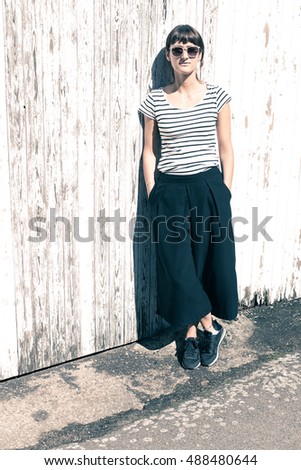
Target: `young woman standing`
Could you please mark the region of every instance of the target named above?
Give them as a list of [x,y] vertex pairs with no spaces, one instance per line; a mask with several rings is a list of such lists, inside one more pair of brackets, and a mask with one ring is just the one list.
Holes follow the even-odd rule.
[[[154,240],[156,244],[157,264],[157,313],[174,326],[187,327],[182,362],[183,368],[194,369],[200,365],[209,366],[217,361],[220,345],[225,335],[225,328],[212,316],[227,320],[236,319],[238,303],[235,263],[235,251],[231,221],[230,193],[233,174],[234,160],[231,138],[229,95],[220,87],[199,80],[197,72],[202,65],[204,53],[204,43],[198,31],[188,25],[179,25],[170,32],[166,41],[166,57],[173,69],[174,81],[166,87],[152,90],[138,110],[144,115],[143,169],[149,201]],[[204,346],[200,352],[197,336],[197,327],[200,321],[203,327],[205,336]],[[155,139],[159,132],[161,142],[161,149],[159,160],[155,154]]]

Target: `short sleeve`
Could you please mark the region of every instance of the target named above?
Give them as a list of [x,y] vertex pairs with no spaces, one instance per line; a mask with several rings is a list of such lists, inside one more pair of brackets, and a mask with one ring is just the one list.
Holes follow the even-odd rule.
[[152,93],[149,93],[147,97],[141,104],[138,110],[139,112],[148,117],[151,119],[155,120],[156,119],[155,112],[155,106],[154,99],[152,95]]
[[231,101],[232,98],[231,97],[223,88],[219,87],[218,86],[216,95],[217,101],[217,112],[219,113],[221,109],[222,109],[224,105]]

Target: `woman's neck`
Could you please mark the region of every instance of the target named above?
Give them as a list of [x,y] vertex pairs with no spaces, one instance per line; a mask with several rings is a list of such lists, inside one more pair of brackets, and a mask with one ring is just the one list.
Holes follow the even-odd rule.
[[179,93],[186,95],[196,91],[196,90],[203,82],[199,80],[198,79],[195,74],[192,74],[188,76],[181,76],[177,75],[175,76],[174,85],[174,91],[176,91]]

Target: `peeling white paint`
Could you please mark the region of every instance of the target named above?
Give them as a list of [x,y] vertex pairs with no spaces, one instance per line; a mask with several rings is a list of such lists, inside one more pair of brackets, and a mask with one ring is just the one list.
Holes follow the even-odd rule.
[[[232,95],[233,140],[236,157],[232,204],[233,217],[245,217],[248,223],[235,225],[236,236],[247,235],[247,240],[237,244],[237,267],[241,305],[248,306],[301,295],[300,264],[300,202],[301,153],[298,139],[301,126],[300,53],[300,1],[194,0],[165,1],[115,0],[108,2],[66,1],[38,2],[16,0],[2,3],[0,49],[4,50],[6,74],[0,83],[1,117],[1,186],[0,219],[4,240],[0,250],[1,279],[5,278],[7,287],[0,292],[0,331],[5,332],[5,340],[0,342],[0,378],[5,378],[130,342],[152,333],[162,326],[155,314],[155,267],[149,245],[134,246],[126,230],[120,229],[125,241],[115,240],[113,225],[106,224],[106,235],[113,238],[109,244],[100,237],[99,222],[92,227],[93,242],[81,243],[75,240],[72,232],[70,241],[65,241],[66,223],[57,220],[54,242],[48,238],[42,243],[29,243],[28,236],[33,234],[27,226],[31,217],[46,217],[48,234],[50,210],[72,222],[78,216],[80,236],[87,237],[89,217],[96,220],[104,208],[106,217],[113,217],[116,209],[129,221],[137,215],[137,199],[140,213],[147,213],[144,186],[139,169],[142,146],[142,134],[136,111],[152,80],[152,66],[164,44],[166,34],[177,24],[186,22],[203,31],[206,48],[203,78],[225,87]],[[274,241],[267,241],[262,231],[254,241],[254,209],[259,223],[267,216],[272,216],[266,227],[266,232]],[[160,63],[155,77],[162,79]]]
[[[202,30],[203,1],[179,0],[176,5],[173,1],[114,0],[110,1],[62,0],[33,2],[29,0],[3,1],[1,12],[1,48],[4,59],[1,63],[1,110],[8,110],[8,120],[3,113],[0,119],[5,121],[1,129],[1,187],[3,192],[0,209],[0,221],[5,230],[5,243],[0,249],[1,278],[6,277],[8,289],[1,289],[0,304],[5,312],[0,316],[0,331],[5,333],[5,341],[0,342],[0,380],[130,342],[156,331],[160,325],[155,314],[154,265],[150,246],[134,247],[130,234],[130,222],[137,214],[137,198],[139,193],[139,210],[147,216],[145,189],[139,170],[142,134],[137,112],[140,102],[144,99],[151,81],[152,65],[164,44],[166,35],[176,24],[187,22]],[[116,239],[114,224],[106,222],[105,231],[111,242],[104,241],[97,218],[114,216],[117,209],[128,225],[120,224],[120,234],[125,240]],[[33,217],[41,217],[46,221],[40,224],[47,236],[43,242],[29,242],[28,236],[38,236],[28,226]],[[74,224],[77,219],[80,237],[92,234],[93,240],[84,242],[75,239]],[[96,222],[89,233],[88,222],[92,219]],[[54,236],[50,240],[50,227]]]
[[[285,298],[289,299],[301,296],[301,277],[294,260],[300,257],[300,224],[301,218],[300,203],[301,174],[300,170],[301,152],[298,139],[301,126],[301,91],[300,68],[301,54],[298,44],[301,38],[300,1],[252,1],[242,0],[221,1],[206,0],[205,11],[215,6],[215,28],[210,37],[205,33],[210,62],[206,66],[208,71],[213,70],[212,80],[229,90],[233,98],[231,104],[233,119],[233,140],[236,159],[232,203],[233,216],[248,219],[248,225],[237,224],[237,235],[248,234],[248,240],[237,244],[237,266],[241,303],[248,305],[271,302]],[[252,240],[251,218],[253,208],[257,208],[259,221],[268,216],[273,216],[265,228],[274,241],[268,241],[260,234],[257,241]]]

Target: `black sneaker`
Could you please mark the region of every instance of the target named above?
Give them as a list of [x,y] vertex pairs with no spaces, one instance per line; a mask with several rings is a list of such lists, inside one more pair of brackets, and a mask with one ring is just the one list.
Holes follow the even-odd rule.
[[201,363],[200,359],[200,355],[199,344],[197,338],[194,338],[190,337],[185,339],[184,349],[183,353],[182,362],[182,366],[186,369],[195,369],[199,367]]
[[217,361],[219,353],[219,348],[221,343],[225,336],[226,330],[215,320],[213,320],[213,325],[216,331],[217,329],[219,333],[214,335],[210,332],[205,330],[204,333],[205,337],[204,338],[204,343],[200,354],[201,360],[201,364],[208,367],[212,365]]

